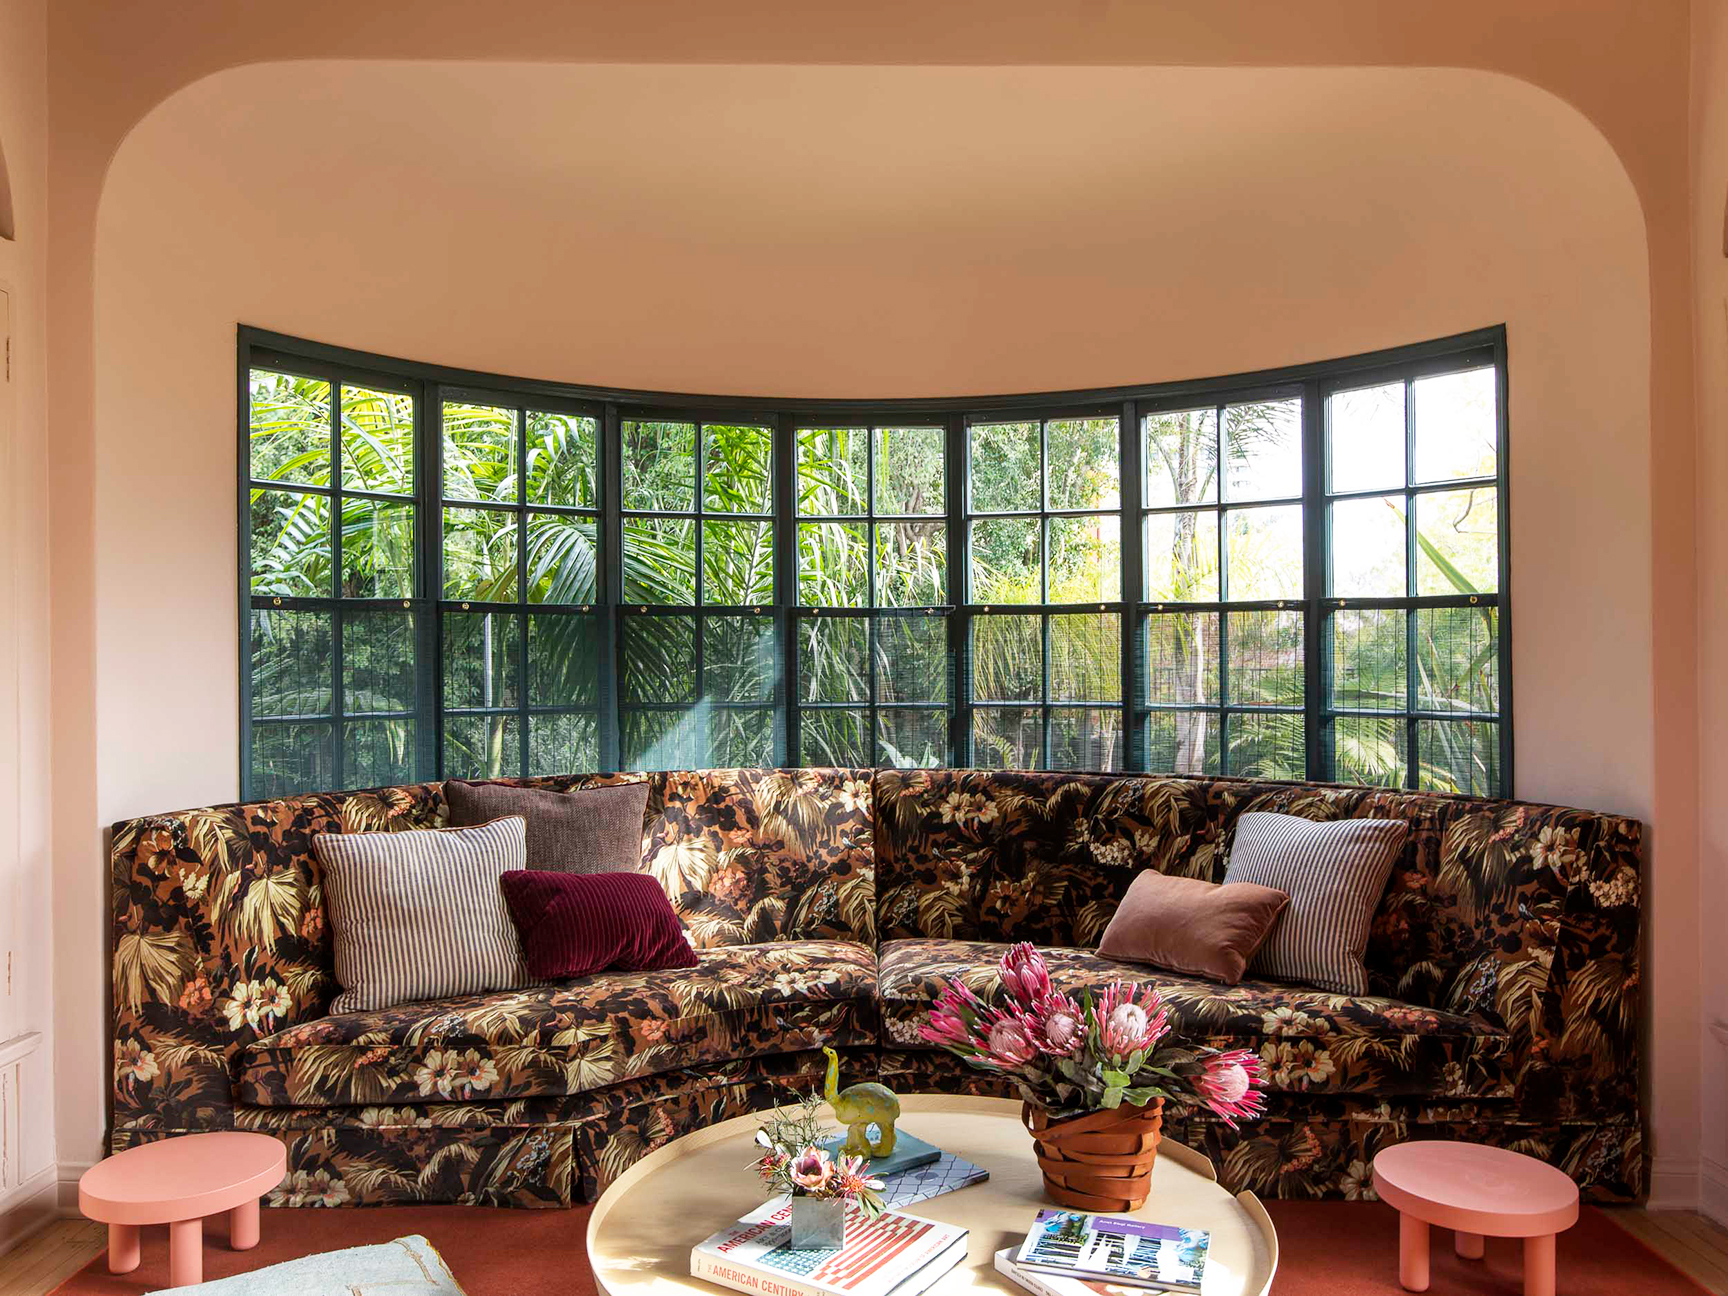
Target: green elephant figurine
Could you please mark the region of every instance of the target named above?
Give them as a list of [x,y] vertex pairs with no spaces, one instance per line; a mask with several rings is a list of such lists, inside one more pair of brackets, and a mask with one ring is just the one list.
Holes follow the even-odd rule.
[[[900,1114],[900,1104],[894,1093],[884,1085],[874,1082],[852,1084],[842,1091],[838,1089],[839,1058],[833,1048],[824,1046],[823,1051],[828,1059],[824,1096],[833,1109],[836,1120],[848,1127],[848,1136],[843,1150],[847,1154],[873,1158],[887,1157],[894,1151],[896,1139],[895,1123]],[[878,1127],[880,1139],[873,1144],[868,1137],[868,1128],[872,1123]]]

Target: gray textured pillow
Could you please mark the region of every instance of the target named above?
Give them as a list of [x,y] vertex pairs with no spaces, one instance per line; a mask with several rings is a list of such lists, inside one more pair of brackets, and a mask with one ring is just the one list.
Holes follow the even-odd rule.
[[1369,992],[1368,976],[1363,961],[1372,920],[1409,827],[1401,820],[1344,819],[1318,822],[1284,814],[1253,812],[1240,815],[1223,885],[1253,883],[1286,893],[1291,901],[1249,965],[1257,973],[1358,997]]
[[588,873],[641,870],[643,825],[649,789],[647,781],[598,787],[569,792],[452,780],[444,784],[451,825],[479,825],[507,815],[522,815],[527,821],[526,854],[528,869]]
[[332,930],[336,979],[343,989],[331,1006],[332,1014],[377,1010],[410,1001],[520,988],[532,984],[499,881],[503,873],[524,868],[525,821],[519,815],[475,827],[368,833],[323,833],[313,837],[313,847],[322,867],[325,904]]

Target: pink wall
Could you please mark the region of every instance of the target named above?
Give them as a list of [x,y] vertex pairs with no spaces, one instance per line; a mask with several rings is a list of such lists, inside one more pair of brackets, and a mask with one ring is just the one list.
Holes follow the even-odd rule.
[[[1701,819],[1703,929],[1716,934],[1728,928],[1728,829],[1719,813],[1722,793],[1728,786],[1728,758],[1720,737],[1728,723],[1728,685],[1720,666],[1728,657],[1728,209],[1728,4],[1715,0],[1694,6],[1693,107],[1698,431],[1700,654],[1700,742],[1702,785],[1713,794]],[[1722,1026],[1723,1038],[1706,1033],[1702,1045],[1703,1132],[1700,1168],[1704,1205],[1717,1220],[1728,1220],[1728,1033],[1728,949],[1720,939],[1703,941],[1702,989],[1704,1026]]]
[[[1295,7],[1227,0],[1063,7],[1032,0],[890,0],[845,11],[791,0],[650,0],[635,5],[300,2],[293,22],[212,0],[157,5],[60,0],[49,13],[51,250],[55,913],[63,931],[56,958],[62,1174],[93,1154],[103,1083],[100,822],[116,808],[232,771],[232,746],[213,728],[219,763],[164,736],[231,720],[232,659],[195,694],[170,644],[205,662],[203,640],[232,643],[232,599],[207,599],[212,553],[230,563],[231,520],[151,518],[136,561],[104,510],[127,499],[109,454],[124,457],[114,382],[154,355],[137,335],[185,330],[184,372],[132,372],[142,437],[203,443],[232,420],[208,395],[227,376],[235,318],[382,350],[548,376],[717,389],[879,391],[998,389],[1177,376],[1341,352],[1503,319],[1511,324],[1521,790],[1632,810],[1655,822],[1650,904],[1658,1191],[1683,1196],[1695,1189],[1698,1094],[1699,702],[1695,521],[1706,479],[1695,473],[1692,235],[1685,0],[1460,0],[1443,7],[1321,0]],[[847,242],[792,241],[765,281],[747,229],[718,244],[643,214],[641,230],[596,195],[646,181],[639,170],[589,172],[578,187],[531,177],[541,147],[604,143],[638,113],[635,100],[539,132],[515,130],[518,72],[495,80],[471,113],[517,202],[511,211],[456,192],[451,215],[406,204],[384,217],[358,203],[258,213],[266,269],[247,299],[247,240],[219,228],[194,257],[186,230],[119,198],[121,173],[145,155],[121,143],[155,104],[202,77],[239,64],[333,56],[672,63],[1141,65],[1154,85],[1180,65],[1448,66],[1499,71],[1560,96],[1596,128],[1527,87],[1498,120],[1473,116],[1458,82],[1417,80],[1446,110],[1398,96],[1356,102],[1405,120],[1407,156],[1376,159],[1374,173],[1425,195],[1480,240],[1454,240],[1325,148],[1321,130],[1371,130],[1372,120],[1331,123],[1306,103],[1216,95],[1205,108],[1238,115],[1237,130],[1192,135],[1186,110],[1157,134],[1108,259],[1085,245],[1046,246],[1025,222],[1000,239],[951,227],[960,191],[940,186],[981,144],[969,136],[921,164],[925,189],[870,194],[840,215]],[[1292,181],[1265,199],[1235,246],[1248,259],[1267,244],[1313,254],[1260,263],[1266,289],[1189,329],[1169,311],[1242,276],[1217,233],[1150,189],[1162,175],[1174,182],[1304,111],[1327,175],[1359,199],[1347,222]],[[509,305],[539,313],[538,278],[508,275],[511,241],[541,241],[561,258],[546,280],[559,286],[620,236],[646,264],[695,265],[705,277],[651,333],[628,317],[603,328],[562,302],[557,335],[518,336]],[[906,238],[924,246],[954,328],[896,311],[853,322],[774,310],[812,280],[840,283],[860,264],[917,296],[924,286],[891,253]],[[858,148],[858,124],[837,109],[801,139],[762,134],[747,153],[790,154],[824,177],[825,155]],[[331,275],[361,251],[394,265],[396,234],[450,268],[441,282]],[[1072,314],[1014,327],[1017,301],[1073,300],[1102,301],[1109,333],[1076,336]],[[191,704],[152,734],[147,692],[158,682],[114,658],[131,645],[156,664],[171,695]],[[1068,149],[1083,163],[1097,118],[1064,133],[1022,123],[1057,166]],[[243,168],[190,181],[229,212],[253,202]],[[1584,696],[1624,718],[1612,751],[1559,699]],[[397,142],[468,127],[404,104],[391,116]],[[1432,156],[1443,157],[1500,220],[1458,209]],[[128,570],[172,591],[126,623]],[[1634,605],[1560,598],[1611,572]],[[1551,175],[1576,202],[1560,211],[1520,185],[1525,174]],[[227,476],[229,464],[192,461],[175,498]],[[754,287],[741,310],[713,308],[713,290],[735,278]],[[1545,598],[1560,650],[1538,658],[1534,612]],[[1022,158],[985,134],[978,152],[1011,179]],[[320,82],[274,111],[318,118]],[[176,211],[177,175],[133,175]],[[188,402],[173,427],[151,394],[157,386]],[[161,254],[183,268],[175,283],[154,282],[147,262]],[[118,167],[98,252],[97,210],[112,159]],[[730,120],[730,103],[707,102],[691,130]],[[800,122],[806,100],[786,97],[772,122]],[[1454,120],[1475,124],[1473,148],[1444,137]],[[1607,527],[1627,543],[1594,572]],[[930,228],[895,230],[893,213],[909,209]],[[937,117],[909,106],[914,143]],[[333,143],[361,123],[350,117],[321,127]],[[221,120],[193,123],[220,150]],[[290,278],[275,277],[288,250],[303,254]],[[315,303],[306,290],[327,279],[341,286]]]
[[[8,298],[11,347],[10,378],[0,369],[0,710],[0,1142],[0,1245],[46,1219],[55,1183],[51,968],[53,895],[48,816],[50,749],[48,717],[47,452],[45,381],[47,246],[47,162],[46,7],[40,0],[0,0],[0,140],[11,193],[15,238],[0,238],[0,289]],[[20,1037],[41,1035],[33,1051]]]

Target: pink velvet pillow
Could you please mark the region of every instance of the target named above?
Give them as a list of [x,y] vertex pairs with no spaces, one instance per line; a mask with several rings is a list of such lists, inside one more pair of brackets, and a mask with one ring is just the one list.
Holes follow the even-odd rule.
[[1221,884],[1146,870],[1137,875],[1103,935],[1098,952],[1107,956],[1235,985],[1289,903],[1286,893],[1253,883]]
[[606,970],[643,971],[697,966],[698,960],[660,884],[649,874],[626,872],[584,874],[535,870],[515,870],[499,876],[504,898],[519,933],[528,972],[538,980],[558,980]]

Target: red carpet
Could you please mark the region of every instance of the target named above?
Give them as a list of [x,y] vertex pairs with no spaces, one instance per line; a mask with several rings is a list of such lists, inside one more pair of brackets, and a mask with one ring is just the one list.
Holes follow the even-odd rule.
[[[265,1210],[261,1245],[247,1254],[227,1251],[221,1221],[211,1221],[205,1255],[205,1279],[225,1276],[314,1252],[387,1240],[412,1233],[424,1234],[437,1246],[470,1296],[595,1296],[584,1257],[587,1211],[513,1211],[455,1207],[399,1207],[331,1210]],[[1395,1212],[1380,1203],[1267,1202],[1280,1236],[1281,1257],[1275,1296],[1384,1296],[1401,1291],[1396,1280],[1397,1225]],[[1694,1296],[1704,1290],[1597,1211],[1587,1208],[1577,1225],[1559,1238],[1559,1296]],[[1521,1290],[1521,1251],[1517,1242],[1489,1239],[1485,1261],[1465,1262],[1452,1255],[1450,1234],[1435,1230],[1431,1292],[1436,1296],[1516,1296]],[[166,1235],[162,1228],[145,1230],[144,1263],[130,1275],[109,1275],[104,1254],[56,1290],[58,1296],[134,1296],[167,1284]]]

